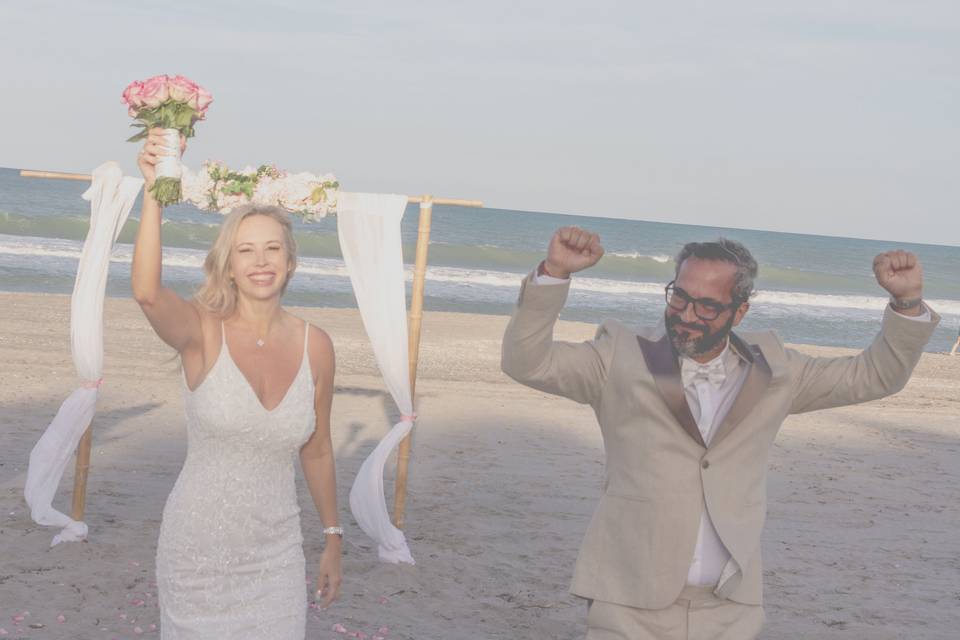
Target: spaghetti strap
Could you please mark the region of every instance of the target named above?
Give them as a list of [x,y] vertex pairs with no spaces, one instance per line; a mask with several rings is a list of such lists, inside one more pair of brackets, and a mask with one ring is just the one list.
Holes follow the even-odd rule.
[[304,360],[306,360],[308,351],[307,350],[308,345],[309,329],[309,322],[304,321],[305,328],[304,347],[303,352]]
[[222,348],[226,346],[225,330],[223,321],[222,319],[220,323],[221,327],[221,346]]

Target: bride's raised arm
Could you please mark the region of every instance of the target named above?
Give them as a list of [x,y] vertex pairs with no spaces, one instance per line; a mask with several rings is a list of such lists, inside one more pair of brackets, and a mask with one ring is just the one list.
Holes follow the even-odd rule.
[[[173,290],[163,285],[161,280],[162,266],[161,225],[162,209],[150,192],[150,188],[155,180],[155,165],[161,156],[168,153],[164,147],[162,129],[152,129],[138,157],[138,165],[146,181],[139,229],[136,238],[131,273],[131,282],[133,295],[156,332],[162,340],[181,353],[189,347],[202,345],[202,337],[200,317],[196,307],[182,298]],[[181,135],[181,153],[185,146],[185,140]]]

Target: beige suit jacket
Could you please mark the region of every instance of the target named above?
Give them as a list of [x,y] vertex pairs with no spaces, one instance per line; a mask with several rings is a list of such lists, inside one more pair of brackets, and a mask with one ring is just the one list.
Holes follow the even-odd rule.
[[592,341],[580,343],[553,342],[553,326],[566,300],[569,285],[535,285],[528,276],[522,286],[518,305],[505,333],[502,350],[502,371],[525,385],[593,406],[601,430],[606,454],[606,474],[603,493],[580,549],[571,589],[575,595],[639,608],[658,609],[671,605],[685,586],[704,505],[731,558],[716,590],[717,595],[746,604],[762,604],[761,534],[766,514],[766,477],[769,450],[784,419],[790,414],[868,401],[895,393],[905,385],[939,319],[935,313],[930,323],[901,317],[887,307],[879,334],[868,348],[855,357],[814,358],[786,348],[774,331],[732,335],[731,343],[750,364],[742,390],[706,448],[684,396],[677,358],[662,329],[632,331],[614,321],[603,322]]

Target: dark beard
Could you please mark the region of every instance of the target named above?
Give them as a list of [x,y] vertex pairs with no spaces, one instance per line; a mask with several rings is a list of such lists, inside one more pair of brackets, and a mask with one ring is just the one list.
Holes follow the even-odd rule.
[[[725,341],[732,329],[736,313],[731,313],[728,321],[723,327],[711,333],[708,325],[698,323],[684,324],[679,316],[665,314],[665,325],[667,334],[674,349],[678,354],[691,358],[706,355]],[[693,339],[684,327],[699,329],[702,333],[699,338]]]

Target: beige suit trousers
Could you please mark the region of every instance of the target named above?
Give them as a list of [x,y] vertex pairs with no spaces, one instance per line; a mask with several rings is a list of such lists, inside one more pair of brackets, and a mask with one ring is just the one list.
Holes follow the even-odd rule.
[[762,606],[742,604],[715,596],[709,587],[688,587],[681,594],[675,603],[664,609],[642,609],[595,600],[589,606],[587,622],[587,640],[750,640],[756,638],[764,624],[764,614]]

